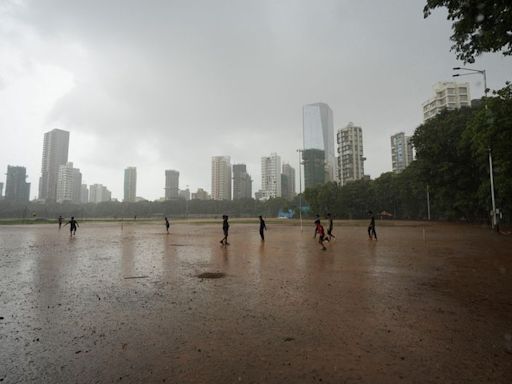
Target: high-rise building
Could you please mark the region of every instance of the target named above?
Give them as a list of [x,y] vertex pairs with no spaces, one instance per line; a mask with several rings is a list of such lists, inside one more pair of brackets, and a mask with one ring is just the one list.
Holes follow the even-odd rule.
[[81,193],[82,175],[79,169],[73,167],[73,162],[69,162],[64,165],[59,166],[56,201],[59,203],[67,202],[80,203],[81,201],[80,197]]
[[272,198],[281,197],[281,158],[275,153],[271,153],[270,156],[261,158],[261,173],[262,177],[261,182],[260,199],[267,199]]
[[247,172],[245,164],[233,164],[233,200],[248,198],[252,198],[252,181],[251,176]]
[[210,200],[210,196],[208,193],[208,192],[201,188],[198,188],[196,193],[192,193],[191,199],[194,200]]
[[183,190],[179,190],[179,198],[182,199],[186,200],[190,200],[191,193],[189,188]]
[[68,160],[69,136],[69,132],[58,129],[54,129],[44,134],[44,138],[41,175],[39,183],[39,199],[47,201],[56,201],[57,197],[57,188],[59,167],[66,164]]
[[282,197],[289,199],[293,199],[296,195],[295,186],[295,170],[289,163],[284,163],[282,166],[282,174],[285,178],[282,178],[281,186],[282,190]]
[[101,184],[94,184],[89,186],[89,202],[96,203],[106,202],[111,201],[111,191],[109,191],[106,187]]
[[5,200],[20,202],[28,202],[30,198],[30,183],[26,182],[27,177],[26,172],[26,168],[19,166],[10,166],[9,164],[7,168],[6,181]]
[[363,152],[363,143],[362,128],[356,126],[351,122],[344,128],[340,128],[337,133],[338,155],[338,178],[341,185],[345,185],[348,182],[362,179],[364,175],[364,162],[365,160]]
[[124,197],[123,201],[128,202],[136,202],[136,192],[137,176],[137,172],[136,167],[127,167],[124,172]]
[[304,167],[305,188],[309,188],[326,182],[335,180],[336,176],[336,165],[334,149],[334,139],[333,116],[331,108],[326,103],[316,103],[303,106],[303,149],[302,156]]
[[391,136],[391,145],[392,167],[393,172],[398,173],[402,171],[412,162],[413,158],[413,148],[410,136],[406,136],[404,132],[401,132]]
[[165,170],[165,200],[175,200],[179,198],[179,171],[173,170]]
[[447,82],[438,82],[433,86],[434,96],[426,101],[422,104],[423,110],[423,120],[426,121],[429,119],[434,117],[443,110],[453,110],[471,106],[470,89],[469,83]]
[[212,170],[211,174],[212,178],[211,192],[211,196],[213,200],[231,200],[231,189],[232,185],[231,174],[231,165],[229,156],[213,156],[212,159]]
[[89,190],[86,183],[81,185],[80,199],[81,203],[85,204],[89,202]]

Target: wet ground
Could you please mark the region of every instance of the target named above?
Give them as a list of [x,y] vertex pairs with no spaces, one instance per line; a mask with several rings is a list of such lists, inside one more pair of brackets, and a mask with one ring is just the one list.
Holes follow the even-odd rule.
[[310,224],[301,235],[299,227],[270,224],[266,242],[262,244],[255,225],[232,223],[228,248],[219,244],[222,234],[221,225],[172,225],[171,234],[166,236],[163,225],[145,224],[83,223],[75,238],[70,239],[67,230],[58,231],[54,225],[0,226],[0,381],[8,383],[374,383],[512,383],[512,236],[499,236],[484,228],[443,224],[428,225],[409,223],[377,227],[379,241],[368,241],[364,224],[336,226],[336,238],[323,252],[313,238],[313,228]]

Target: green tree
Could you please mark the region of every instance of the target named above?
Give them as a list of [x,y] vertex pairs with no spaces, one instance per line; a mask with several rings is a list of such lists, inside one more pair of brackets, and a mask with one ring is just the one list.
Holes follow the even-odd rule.
[[505,55],[512,55],[512,6],[510,0],[428,0],[423,11],[426,19],[435,8],[446,7],[448,12],[447,19],[453,21],[452,28],[453,32],[451,39],[455,44],[451,47],[456,53],[458,59],[471,63],[475,62],[475,57],[484,52],[501,52]]

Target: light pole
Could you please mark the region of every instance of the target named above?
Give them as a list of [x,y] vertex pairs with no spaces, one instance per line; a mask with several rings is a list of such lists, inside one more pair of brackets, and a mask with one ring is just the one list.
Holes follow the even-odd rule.
[[[491,196],[492,206],[492,213],[491,211],[492,219],[492,228],[499,231],[499,228],[497,224],[497,218],[495,202],[495,195],[493,177],[492,152],[489,146],[488,151],[489,166],[490,180]],[[471,75],[479,74],[483,76],[484,84],[484,93],[487,98],[487,92],[488,92],[486,76],[486,70],[481,70],[469,68],[461,67],[454,67],[453,69],[454,71],[463,70],[469,72],[463,73],[457,73],[452,75],[452,77],[457,77]],[[484,105],[487,111],[487,104]]]
[[301,166],[302,162],[301,157],[303,150],[299,149],[297,149],[297,150],[299,157],[299,170],[298,168],[299,174],[299,215],[301,232],[303,232],[302,212],[302,177]]
[[486,74],[486,70],[481,70],[469,68],[461,67],[454,67],[453,70],[455,71],[464,70],[469,72],[463,73],[457,73],[452,75],[452,77],[456,77],[472,75],[479,74],[483,76],[484,84],[484,93],[486,97],[488,91],[487,87]]

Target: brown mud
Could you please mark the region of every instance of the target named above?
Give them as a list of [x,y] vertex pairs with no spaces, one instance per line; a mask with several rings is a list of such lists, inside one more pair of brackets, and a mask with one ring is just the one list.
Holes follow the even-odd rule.
[[[84,223],[72,239],[65,229],[58,231],[56,225],[0,226],[0,381],[7,383],[310,383],[512,383],[512,239],[479,227],[449,224],[377,226],[379,241],[369,241],[363,224],[335,226],[335,237],[324,252],[313,238],[313,226],[308,224],[302,234],[297,226],[269,225],[264,244],[259,240],[257,220],[254,224],[231,224],[229,246],[220,246],[222,226],[176,224],[167,236],[164,225],[114,224]],[[224,278],[200,278],[203,273],[222,273]]]

